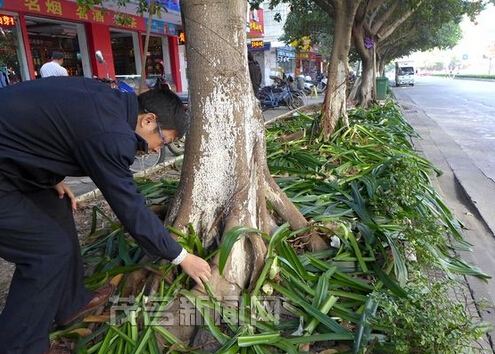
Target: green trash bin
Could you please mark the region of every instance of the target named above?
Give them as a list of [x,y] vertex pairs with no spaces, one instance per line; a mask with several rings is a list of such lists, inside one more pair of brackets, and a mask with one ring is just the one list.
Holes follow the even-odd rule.
[[385,100],[387,91],[388,82],[388,78],[386,77],[376,77],[376,100]]

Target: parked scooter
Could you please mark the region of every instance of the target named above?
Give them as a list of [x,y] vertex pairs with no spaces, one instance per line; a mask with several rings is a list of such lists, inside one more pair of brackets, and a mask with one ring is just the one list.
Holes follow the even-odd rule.
[[296,80],[297,80],[297,84],[299,89],[303,90],[306,95],[309,95],[317,93],[321,93],[325,90],[327,83],[327,79],[324,75],[318,76],[317,80],[313,80],[309,75],[303,76],[305,75],[299,75]]
[[326,88],[328,80],[327,76],[321,73],[318,73],[317,78],[317,84],[316,88],[318,93],[322,93]]

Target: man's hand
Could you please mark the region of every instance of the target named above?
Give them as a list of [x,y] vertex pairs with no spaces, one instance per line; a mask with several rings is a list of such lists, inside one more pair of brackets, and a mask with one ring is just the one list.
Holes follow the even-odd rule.
[[77,210],[77,205],[76,198],[69,186],[63,182],[59,183],[53,187],[57,192],[60,199],[61,199],[66,195],[68,196],[71,202],[71,206],[74,211]]
[[180,264],[183,270],[199,285],[203,287],[203,283],[207,282],[211,276],[211,269],[208,263],[203,259],[193,254],[188,253],[185,258]]

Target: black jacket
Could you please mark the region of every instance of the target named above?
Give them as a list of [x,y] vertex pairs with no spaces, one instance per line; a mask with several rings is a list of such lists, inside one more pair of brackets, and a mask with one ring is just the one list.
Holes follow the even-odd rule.
[[249,72],[253,88],[256,94],[261,85],[262,79],[261,69],[259,64],[257,61],[253,60],[254,61],[248,61]]
[[68,176],[89,176],[99,189],[125,228],[148,254],[172,260],[180,253],[181,247],[169,234],[155,214],[146,206],[144,196],[137,191],[129,166],[133,163],[138,144],[147,143],[134,132],[137,123],[138,105],[136,95],[119,92],[96,80],[72,77],[52,77],[32,81],[28,81],[8,86],[0,91],[0,190],[27,192],[41,188],[51,188]]

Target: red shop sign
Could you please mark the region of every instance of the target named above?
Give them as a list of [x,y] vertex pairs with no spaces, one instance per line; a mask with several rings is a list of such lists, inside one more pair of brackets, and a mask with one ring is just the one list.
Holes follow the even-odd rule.
[[0,26],[11,26],[9,27],[15,26],[15,19],[13,16],[5,15],[0,15]]
[[[4,5],[3,9],[11,11],[20,11],[25,13],[52,17],[56,17],[69,20],[86,21],[111,26],[115,26],[114,17],[118,14],[111,10],[106,10],[96,7],[85,12],[78,6],[76,2],[61,0],[2,0]],[[145,23],[143,18],[135,15],[128,15],[130,21],[124,26],[119,26],[133,29],[142,30],[146,29]]]

